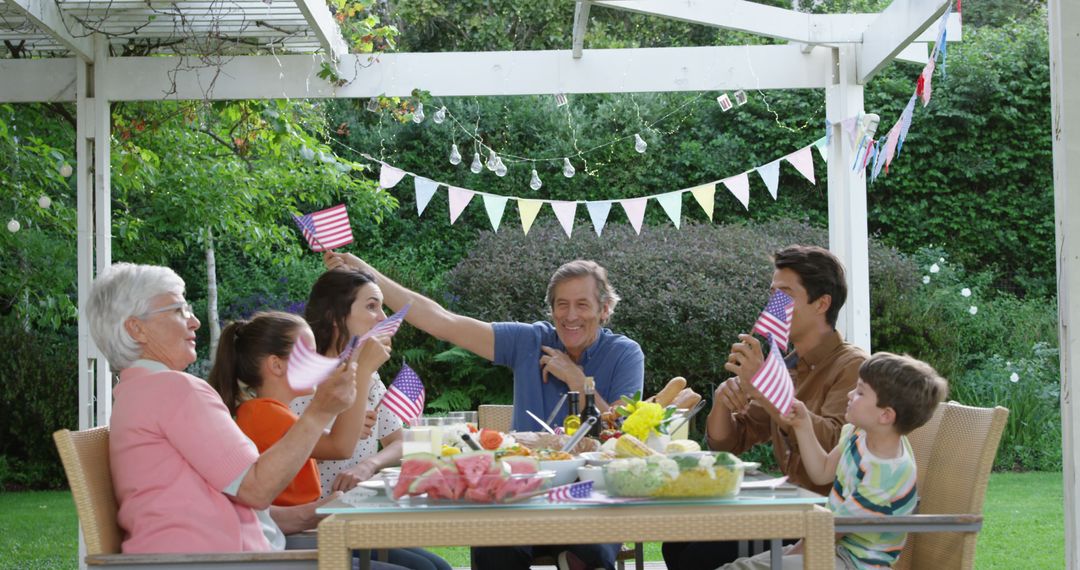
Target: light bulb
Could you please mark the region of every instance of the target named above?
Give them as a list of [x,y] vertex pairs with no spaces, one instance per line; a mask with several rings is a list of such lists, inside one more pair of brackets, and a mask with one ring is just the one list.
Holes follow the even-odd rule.
[[488,170],[494,171],[497,166],[499,158],[493,149],[489,151],[489,156],[485,164]]
[[494,171],[497,176],[503,177],[507,174],[508,170],[506,166],[503,162],[501,158],[497,157],[496,162],[496,166]]
[[433,116],[433,120],[436,124],[440,124],[444,122],[446,116],[447,110],[445,106],[442,106]]
[[50,207],[52,202],[48,196],[43,195],[39,197],[38,202],[39,207],[46,209]]
[[574,167],[568,158],[564,158],[563,175],[567,178],[571,178],[575,175],[576,171]]
[[449,157],[449,162],[453,165],[457,165],[461,163],[462,157],[456,144],[453,144]]
[[478,152],[474,154],[474,158],[471,164],[470,169],[473,173],[478,174],[482,171],[484,167],[482,163],[480,158],[480,154]]
[[305,160],[312,161],[314,160],[315,154],[311,148],[305,146],[301,148],[300,153]]
[[59,172],[62,177],[67,178],[71,176],[73,172],[72,168],[69,164],[65,163],[60,166]]
[[536,170],[534,168],[531,173],[531,179],[529,185],[532,190],[539,190],[542,186],[542,182],[538,175]]
[[418,103],[416,109],[413,114],[412,121],[417,124],[422,123],[425,117],[423,110],[423,103]]
[[7,224],[7,228],[9,232],[14,233],[19,231],[21,227],[20,223],[16,219],[11,219]]
[[648,145],[642,138],[639,133],[634,135],[635,143],[635,150],[639,153],[645,153]]

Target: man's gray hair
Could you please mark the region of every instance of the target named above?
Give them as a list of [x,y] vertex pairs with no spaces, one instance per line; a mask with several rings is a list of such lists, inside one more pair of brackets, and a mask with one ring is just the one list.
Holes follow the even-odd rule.
[[174,271],[166,267],[125,263],[117,263],[108,268],[97,277],[91,287],[84,313],[89,322],[91,335],[96,345],[104,354],[112,368],[117,371],[125,369],[142,356],[143,349],[128,333],[124,325],[128,318],[150,311],[151,299],[162,294],[184,294],[185,283]]
[[565,281],[576,278],[590,276],[595,279],[597,294],[597,300],[601,308],[607,308],[606,318],[602,319],[601,324],[605,324],[613,314],[615,307],[620,299],[614,288],[609,281],[606,269],[594,261],[580,259],[566,263],[557,269],[550,279],[547,289],[545,300],[550,314],[554,309],[554,291],[556,286]]

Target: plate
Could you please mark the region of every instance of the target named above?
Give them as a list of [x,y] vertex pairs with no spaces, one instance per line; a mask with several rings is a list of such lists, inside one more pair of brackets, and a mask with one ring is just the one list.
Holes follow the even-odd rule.
[[359,483],[357,486],[378,491],[384,490],[385,486],[383,480],[379,479],[370,479]]

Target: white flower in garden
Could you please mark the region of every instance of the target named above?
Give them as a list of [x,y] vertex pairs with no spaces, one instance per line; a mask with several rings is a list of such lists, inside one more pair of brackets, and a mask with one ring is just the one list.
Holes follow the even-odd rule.
[[969,312],[971,315],[975,315],[977,314],[978,310],[977,306],[970,306],[969,308]]
[[1011,368],[1012,364],[1011,361],[1007,361],[1006,363],[1006,367],[1009,368]]
[[972,293],[970,289],[971,288],[966,288],[966,287],[962,289],[961,294],[964,297],[970,297]]
[[929,284],[931,279],[930,276],[926,275],[924,275],[922,279],[923,284]]
[[936,263],[929,268],[930,272],[935,274],[939,272],[940,268],[938,264]]
[[945,261],[945,260],[942,256],[940,259],[939,257],[939,262],[944,263]]
[[1010,375],[1009,379],[1011,382],[1016,383],[1018,382],[1020,378],[1018,374],[1019,373],[1014,372]]

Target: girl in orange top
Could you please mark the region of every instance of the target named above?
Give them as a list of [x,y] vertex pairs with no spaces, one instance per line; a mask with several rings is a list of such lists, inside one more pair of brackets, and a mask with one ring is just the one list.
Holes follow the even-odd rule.
[[[289,409],[289,401],[312,392],[295,390],[287,383],[288,360],[296,342],[302,342],[311,347],[315,346],[314,336],[306,322],[299,316],[281,312],[258,313],[249,321],[237,321],[229,324],[222,332],[209,382],[219,393],[243,432],[254,442],[261,453],[275,444],[286,434],[299,417]],[[344,459],[352,456],[354,449],[364,433],[367,398],[358,397],[355,404],[338,416],[331,429],[320,437],[311,451],[309,459],[286,489],[272,502],[276,506],[291,506],[313,502],[320,498],[321,492],[316,459]],[[391,348],[389,336],[378,336],[370,339],[355,351],[349,363],[342,364],[333,374],[355,374],[358,394],[368,394],[372,375],[389,357]],[[241,384],[255,393],[253,398],[243,390]],[[355,370],[350,369],[350,362],[356,362]]]

